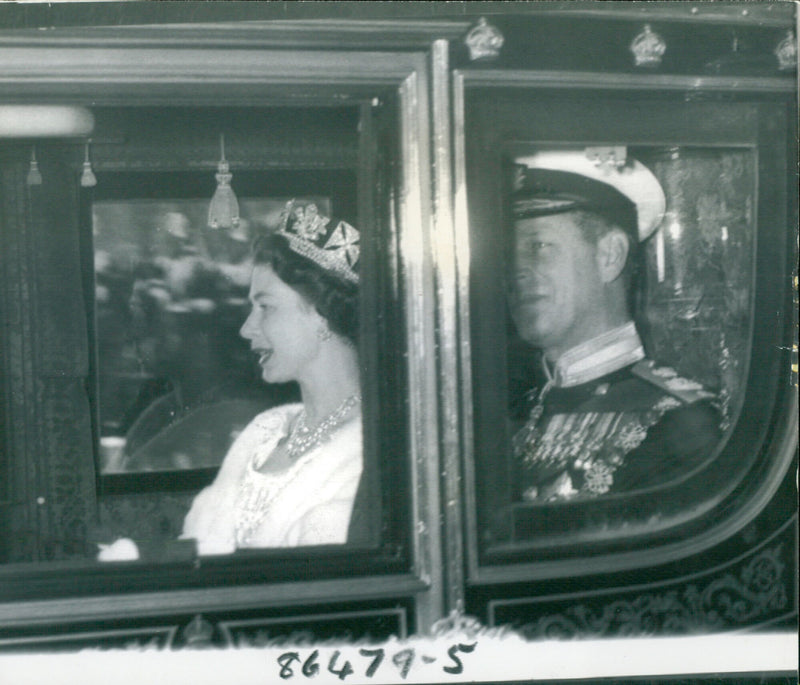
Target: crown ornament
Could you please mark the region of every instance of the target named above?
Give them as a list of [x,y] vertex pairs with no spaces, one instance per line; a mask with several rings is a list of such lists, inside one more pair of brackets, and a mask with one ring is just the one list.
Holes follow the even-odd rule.
[[359,275],[354,269],[360,257],[360,232],[346,221],[340,221],[330,228],[331,219],[320,213],[316,204],[299,205],[295,200],[290,200],[286,205],[281,216],[281,224],[277,233],[286,239],[291,250],[351,283],[359,284]]
[[464,38],[464,42],[468,48],[470,60],[475,61],[497,58],[504,43],[504,37],[498,28],[493,25],[488,23],[485,17],[480,17],[477,23],[472,28]]
[[214,629],[212,624],[207,621],[202,615],[198,614],[183,628],[182,634],[186,645],[195,648],[202,647],[206,647],[211,645]]
[[630,46],[630,49],[634,56],[635,66],[640,67],[655,67],[660,65],[667,46],[663,38],[657,33],[652,30],[649,24],[646,24],[643,29],[633,40]]
[[778,61],[778,66],[779,70],[784,71],[792,70],[797,68],[797,44],[794,33],[790,30],[783,39],[779,42],[774,51],[774,53]]

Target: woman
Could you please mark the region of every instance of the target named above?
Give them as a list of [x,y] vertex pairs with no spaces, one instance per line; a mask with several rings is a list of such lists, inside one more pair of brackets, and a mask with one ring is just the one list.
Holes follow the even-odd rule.
[[298,382],[303,402],[273,408],[255,417],[230,448],[214,482],[196,497],[184,523],[183,538],[196,538],[199,554],[221,554],[248,547],[286,547],[346,543],[362,469],[361,401],[356,343],[358,324],[358,231],[345,222],[335,222],[319,214],[315,205],[300,206],[292,200],[285,209],[280,230],[262,239],[255,245],[250,293],[251,311],[240,332],[257,355],[263,379],[269,383]]

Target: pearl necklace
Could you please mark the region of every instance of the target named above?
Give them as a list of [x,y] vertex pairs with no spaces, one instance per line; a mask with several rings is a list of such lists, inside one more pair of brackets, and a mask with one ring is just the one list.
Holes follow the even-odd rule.
[[312,431],[307,425],[306,420],[307,416],[305,409],[302,410],[287,440],[286,447],[289,458],[293,460],[326,441],[335,428],[339,426],[350,411],[361,402],[361,394],[355,394],[346,398],[339,407],[326,417]]

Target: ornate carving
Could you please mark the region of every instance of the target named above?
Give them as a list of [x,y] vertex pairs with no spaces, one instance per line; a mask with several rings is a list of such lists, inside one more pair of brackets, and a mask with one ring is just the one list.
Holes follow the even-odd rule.
[[662,37],[651,29],[650,25],[646,24],[643,29],[633,40],[630,46],[630,49],[634,56],[636,67],[655,67],[660,65],[662,60],[663,55],[666,50],[666,44]]
[[137,651],[170,649],[178,629],[176,625],[154,627],[69,633],[61,635],[38,635],[0,639],[0,651],[36,648],[37,651],[78,651],[87,649],[96,650],[116,650]]
[[476,24],[467,34],[464,41],[469,51],[470,60],[472,61],[492,59],[498,57],[501,49],[504,43],[504,38],[501,32],[494,26],[488,23],[484,17],[481,17]]
[[249,632],[240,629],[230,634],[227,644],[242,648],[254,648],[296,646],[306,646],[319,645],[320,641],[315,637],[314,633],[308,630],[293,631],[286,634],[275,635],[268,629],[253,630]]
[[187,647],[196,648],[201,648],[211,646],[214,632],[214,626],[201,615],[197,614],[183,629],[181,633],[183,641]]
[[459,606],[458,608],[453,610],[446,616],[440,619],[433,624],[431,628],[431,634],[433,638],[446,637],[455,634],[463,634],[474,637],[483,633],[487,630],[477,618],[463,613],[463,609]]
[[353,643],[364,640],[384,639],[393,636],[403,639],[407,636],[407,619],[404,608],[388,608],[365,611],[332,612],[301,616],[277,616],[255,619],[220,621],[218,628],[226,645],[240,647],[277,647],[287,645],[318,645],[333,641]]
[[737,574],[727,573],[708,583],[704,588],[692,583],[680,589],[638,595],[632,599],[620,599],[597,609],[584,604],[573,605],[561,613],[542,616],[537,621],[520,626],[519,630],[526,638],[537,639],[545,638],[554,639],[619,636],[637,636],[661,634],[690,634],[734,628],[757,619],[768,618],[771,613],[786,608],[788,604],[787,592],[783,580],[785,565],[781,559],[783,544],[762,551],[748,561]]

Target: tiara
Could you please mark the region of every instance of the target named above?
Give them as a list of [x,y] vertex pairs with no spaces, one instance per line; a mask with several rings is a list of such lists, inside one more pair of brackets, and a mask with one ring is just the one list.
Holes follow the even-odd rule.
[[316,204],[300,205],[291,199],[286,205],[281,216],[281,224],[277,234],[286,238],[290,248],[296,253],[311,260],[321,267],[338,275],[348,281],[358,284],[359,276],[353,268],[359,260],[360,250],[359,243],[360,235],[358,230],[344,221],[340,221],[330,230],[331,219],[319,213]]

